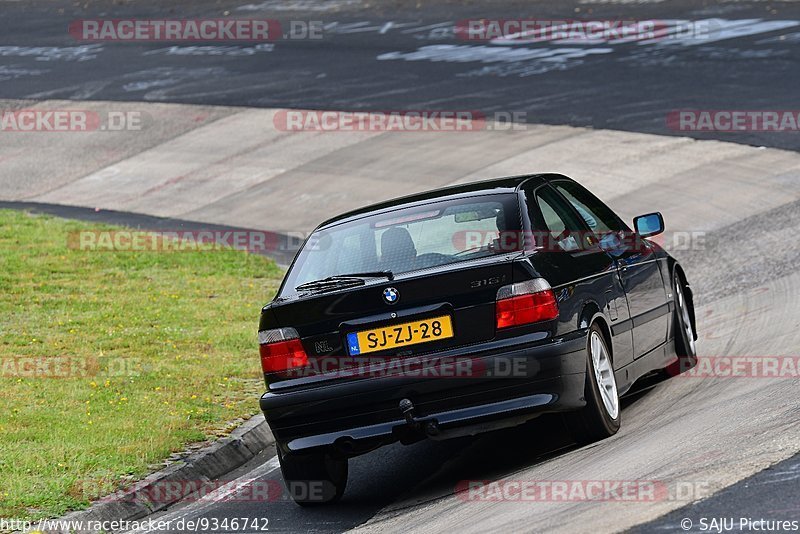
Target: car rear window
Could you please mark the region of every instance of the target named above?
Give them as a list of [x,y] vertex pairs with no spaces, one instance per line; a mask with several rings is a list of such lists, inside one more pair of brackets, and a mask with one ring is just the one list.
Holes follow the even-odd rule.
[[520,235],[519,203],[516,194],[496,194],[428,203],[421,206],[402,208],[379,214],[371,215],[314,232],[307,241],[286,277],[281,293],[284,296],[295,292],[294,288],[302,284],[336,275],[387,270],[397,274],[518,250],[515,237]]

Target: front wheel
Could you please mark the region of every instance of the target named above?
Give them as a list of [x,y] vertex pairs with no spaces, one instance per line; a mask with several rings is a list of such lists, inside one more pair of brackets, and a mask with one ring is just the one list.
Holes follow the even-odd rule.
[[689,312],[689,306],[685,295],[684,288],[680,276],[676,270],[673,275],[673,286],[675,293],[675,300],[676,304],[674,320],[675,329],[674,334],[678,356],[684,358],[692,358],[696,356],[696,346],[694,332]]
[[334,503],[340,499],[344,492],[348,477],[348,458],[342,458],[331,455],[328,451],[300,454],[284,454],[279,447],[278,456],[282,472],[289,494],[296,503],[302,506],[309,506]]
[[697,363],[695,334],[690,313],[690,304],[686,296],[685,288],[681,276],[676,269],[673,273],[672,280],[672,287],[675,294],[674,298],[675,306],[673,316],[673,335],[675,351],[678,360],[666,368],[667,375],[672,376],[678,375],[694,367]]
[[613,435],[619,430],[621,418],[619,397],[609,350],[599,326],[595,323],[590,327],[587,339],[587,363],[585,391],[586,406],[578,411],[571,413],[565,414],[565,421],[569,430],[576,442],[582,445],[601,440]]

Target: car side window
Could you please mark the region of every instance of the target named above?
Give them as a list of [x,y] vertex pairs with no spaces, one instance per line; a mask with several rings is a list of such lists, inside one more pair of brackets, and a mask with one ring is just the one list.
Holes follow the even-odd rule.
[[600,237],[606,234],[628,230],[619,218],[603,203],[587,190],[575,182],[565,181],[555,181],[551,183],[570,203],[580,215],[590,230]]
[[534,234],[535,246],[544,247],[548,250],[555,250],[559,249],[569,252],[581,250],[582,244],[580,237],[582,226],[575,218],[573,213],[560,197],[549,186],[542,186],[533,191],[528,193],[529,206],[538,208],[538,213],[531,212],[530,217],[534,225]]
[[544,218],[545,223],[548,229],[554,237],[562,234],[566,229],[566,225],[563,220],[558,215],[554,208],[546,201],[540,197],[537,197],[538,204]]

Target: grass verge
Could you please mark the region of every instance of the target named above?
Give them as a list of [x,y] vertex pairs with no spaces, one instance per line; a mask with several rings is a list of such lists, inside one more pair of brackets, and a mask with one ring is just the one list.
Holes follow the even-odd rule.
[[258,413],[257,397],[263,387],[255,340],[259,310],[274,294],[282,274],[274,263],[263,257],[238,251],[108,252],[72,250],[67,245],[69,233],[84,230],[112,230],[116,228],[0,209],[0,517],[34,520],[85,507],[95,497],[141,477],[174,452],[183,451],[186,445],[226,434],[235,420]]

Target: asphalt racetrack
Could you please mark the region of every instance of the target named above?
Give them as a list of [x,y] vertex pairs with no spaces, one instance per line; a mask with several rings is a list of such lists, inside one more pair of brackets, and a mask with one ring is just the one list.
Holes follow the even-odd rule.
[[[132,111],[145,116],[145,130],[42,136],[0,133],[0,200],[87,208],[302,235],[328,216],[375,201],[443,185],[499,176],[544,171],[563,172],[582,182],[626,218],[659,210],[667,223],[666,245],[684,266],[695,293],[701,360],[798,362],[800,342],[800,154],[800,131],[698,131],[676,127],[669,114],[685,110],[792,111],[797,116],[800,79],[800,2],[678,1],[460,2],[367,2],[363,0],[218,2],[72,2],[0,0],[0,103],[5,109],[42,108]],[[733,517],[740,532],[739,519],[800,519],[800,371],[731,377],[710,366],[703,375],[682,375],[624,401],[620,433],[586,448],[573,445],[557,418],[542,418],[520,427],[449,441],[390,446],[350,461],[350,483],[342,501],[331,508],[301,509],[283,495],[268,503],[239,498],[247,486],[281,478],[273,448],[225,478],[232,482],[207,498],[179,504],[157,518],[267,518],[272,532],[614,532],[702,532],[705,517]],[[225,16],[322,21],[323,39],[266,43],[116,43],[79,41],[67,32],[71,20],[95,18],[196,18]],[[660,20],[669,28],[686,21],[712,21],[715,38],[619,43],[516,43],[464,41],[453,30],[454,22],[476,17],[580,18]],[[477,132],[288,132],[277,127],[276,117],[288,110],[471,110],[490,118],[514,117],[520,127],[492,126]],[[644,481],[661,487],[658,497],[616,501],[488,499],[455,491],[466,481]]]

